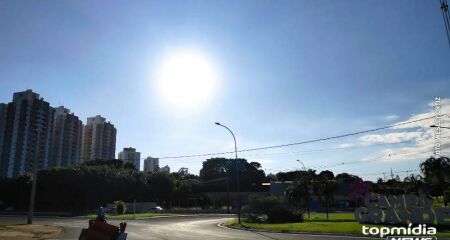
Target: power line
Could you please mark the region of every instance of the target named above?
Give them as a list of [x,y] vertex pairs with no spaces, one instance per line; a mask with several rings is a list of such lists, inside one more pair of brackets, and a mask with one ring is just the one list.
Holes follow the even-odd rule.
[[444,21],[446,32],[446,34],[448,39],[449,47],[450,45],[450,19],[448,11],[448,7],[447,0],[440,0],[441,6],[440,8],[442,12],[442,14]]
[[[380,156],[369,160],[366,160],[350,161],[338,163],[332,165],[326,166],[323,165],[318,168],[320,169],[330,168],[347,165],[361,164],[374,162],[382,160],[386,158],[386,154],[382,155],[384,156]],[[421,154],[429,152],[430,151],[426,150],[424,151],[409,152],[403,153],[398,153],[394,154],[392,153],[388,155],[388,157],[395,156],[399,156],[403,155],[404,156]],[[448,153],[446,152],[441,152],[444,153]]]
[[[311,143],[324,141],[341,138],[358,135],[366,133],[378,131],[382,130],[396,127],[427,120],[434,118],[436,116],[430,116],[432,117],[423,118],[405,122],[394,124],[387,126],[361,131],[350,133],[329,137],[322,138],[311,140],[304,141],[285,144],[269,146],[254,148],[239,150],[240,153],[245,152],[257,151],[271,149],[287,147],[306,144]],[[226,152],[207,153],[201,154],[186,155],[176,156],[171,156],[159,157],[159,159],[170,159],[185,158],[200,157],[220,155],[229,154],[234,153],[234,151],[228,151]],[[448,115],[446,114],[441,114],[440,116]]]
[[[313,169],[317,168],[316,170],[333,168],[336,167],[350,165],[358,164],[362,164],[374,162],[382,160],[386,158],[386,154],[369,160],[362,160],[348,161],[327,165],[314,165],[309,168],[315,170]],[[388,157],[394,156],[405,155],[413,155],[425,153],[430,152],[428,151],[415,151],[417,152],[401,153],[390,153]],[[299,169],[297,168],[288,168],[284,169],[267,169],[280,172],[295,171]],[[444,153],[450,153],[450,152],[441,152]]]
[[396,174],[403,173],[407,173],[420,171],[420,169],[409,169],[411,170],[406,170],[391,172],[393,171],[389,172],[385,172],[369,173],[362,173],[358,175],[362,176],[374,176],[383,175],[387,173]]
[[[366,145],[346,146],[330,148],[315,149],[311,149],[299,151],[287,152],[267,153],[263,153],[245,154],[245,156],[264,156],[281,155],[302,154],[321,152],[337,150],[347,150],[358,149],[362,148],[375,147],[389,145],[394,145],[408,143],[414,143],[428,141],[432,140],[430,137],[429,139],[415,140],[408,140],[396,142],[388,143],[378,143]],[[450,137],[441,137],[441,139],[449,139]]]

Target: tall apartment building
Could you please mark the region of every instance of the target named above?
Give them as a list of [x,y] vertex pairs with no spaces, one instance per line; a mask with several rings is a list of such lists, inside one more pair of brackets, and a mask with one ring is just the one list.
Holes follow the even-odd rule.
[[159,169],[159,159],[157,158],[147,157],[144,161],[144,171],[146,172],[150,172],[154,173],[158,171]]
[[123,151],[120,152],[118,156],[119,160],[121,160],[125,163],[131,163],[135,166],[137,170],[140,170],[140,152],[136,152],[136,149],[131,147],[127,148],[123,148]]
[[38,169],[47,168],[50,159],[54,113],[54,109],[36,93],[31,90],[14,93],[12,102],[0,105],[0,130],[4,130],[0,133],[1,142],[0,159],[0,177],[16,177],[22,175],[26,172],[31,172],[36,161]]
[[[7,109],[7,104],[1,103],[0,104],[0,164],[2,157],[1,159],[3,148],[3,146],[5,131]],[[1,164],[0,166],[0,170],[2,168]]]
[[86,126],[84,126],[83,134],[82,155],[82,161],[103,160],[114,159],[115,155],[116,135],[116,128],[110,122],[106,122],[106,119],[98,115],[97,116],[88,118]]
[[5,169],[6,169],[6,161],[3,161],[2,153],[3,151],[3,147],[5,135],[5,128],[7,117],[7,109],[8,105],[3,103],[0,103],[0,177],[2,177],[2,170]]
[[82,121],[72,113],[71,114],[69,109],[60,106],[55,109],[53,128],[52,146],[51,157],[49,165],[52,166],[65,166],[74,165],[80,163],[81,150],[82,132]]

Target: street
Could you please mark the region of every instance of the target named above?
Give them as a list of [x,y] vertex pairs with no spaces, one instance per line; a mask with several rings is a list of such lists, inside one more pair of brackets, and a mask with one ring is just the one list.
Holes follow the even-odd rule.
[[[205,240],[212,239],[216,240],[243,239],[266,239],[289,240],[299,239],[312,240],[324,240],[333,239],[337,240],[352,239],[370,239],[361,237],[315,235],[309,234],[297,234],[275,233],[260,232],[237,230],[230,229],[218,226],[219,223],[225,222],[231,219],[231,217],[222,215],[213,215],[209,216],[201,215],[196,216],[171,217],[163,218],[158,218],[126,221],[128,224],[126,231],[130,240],[146,239],[182,240]],[[49,224],[65,227],[65,234],[59,239],[78,239],[82,227],[87,228],[88,220],[79,218],[35,218],[34,223],[39,224]],[[109,223],[119,226],[120,220],[110,220]],[[9,220],[18,220],[17,216],[13,218],[0,218],[0,221]]]

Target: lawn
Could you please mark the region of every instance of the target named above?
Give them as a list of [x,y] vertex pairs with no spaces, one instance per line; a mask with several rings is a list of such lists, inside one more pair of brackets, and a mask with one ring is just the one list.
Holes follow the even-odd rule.
[[[243,222],[240,226],[235,219],[225,224],[232,227],[242,228],[259,229],[269,231],[281,231],[285,232],[294,231],[300,232],[323,233],[352,234],[362,235],[362,225],[355,221],[354,218],[353,213],[330,213],[328,222],[326,219],[326,213],[312,213],[309,220],[307,214],[304,215],[305,221],[306,222],[298,223],[270,224],[266,223],[251,223]],[[436,237],[450,237],[450,231],[439,231]],[[383,227],[380,225],[370,225],[366,224],[368,227],[372,226]]]
[[[341,221],[349,221],[354,222],[354,213],[352,212],[341,212],[337,213],[329,213],[329,220],[332,221],[338,222]],[[326,213],[317,213],[313,212],[311,213],[310,214],[310,218],[308,218],[308,214],[306,212],[304,215],[305,220],[314,221],[320,221],[327,220]]]
[[[180,214],[164,213],[136,213],[135,215],[132,213],[126,213],[128,214],[118,215],[114,215],[106,214],[106,219],[134,219],[135,216],[137,220],[138,219],[147,218],[158,217],[163,217],[176,216]],[[98,216],[95,214],[89,214],[91,215],[87,215],[87,217],[95,219]]]
[[0,227],[15,225],[23,225],[26,223],[16,221],[10,222],[6,221],[8,222],[0,222]]

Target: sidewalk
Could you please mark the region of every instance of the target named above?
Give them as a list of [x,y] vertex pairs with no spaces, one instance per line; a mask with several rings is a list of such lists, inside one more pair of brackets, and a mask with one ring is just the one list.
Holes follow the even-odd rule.
[[60,236],[64,233],[64,229],[61,227],[47,225],[33,224],[29,225],[23,224],[18,225],[12,225],[0,226],[0,240],[7,239],[16,239],[14,240],[21,239],[55,239]]

